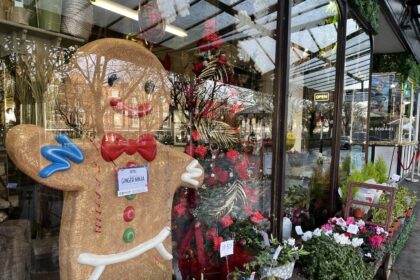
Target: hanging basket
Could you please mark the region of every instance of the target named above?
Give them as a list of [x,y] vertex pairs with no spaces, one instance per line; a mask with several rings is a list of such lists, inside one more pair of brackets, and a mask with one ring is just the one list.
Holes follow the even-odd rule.
[[43,29],[56,32],[60,31],[61,22],[62,0],[37,0],[37,7],[38,26]]
[[290,262],[286,264],[276,267],[266,267],[262,268],[260,273],[261,275],[261,279],[263,279],[269,277],[276,277],[282,279],[289,279],[292,277],[294,268],[295,262]]
[[88,0],[75,0],[71,1],[65,1],[63,5],[63,16],[61,26],[61,32],[64,33],[87,40],[91,34],[93,15],[93,7]]

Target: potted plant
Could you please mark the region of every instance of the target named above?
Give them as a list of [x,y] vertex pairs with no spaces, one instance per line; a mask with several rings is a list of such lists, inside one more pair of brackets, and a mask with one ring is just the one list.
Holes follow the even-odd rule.
[[255,271],[259,271],[260,278],[276,279],[274,278],[288,279],[292,277],[295,262],[299,259],[300,256],[308,255],[310,253],[303,249],[303,246],[299,247],[295,245],[295,239],[291,238],[282,242],[279,241],[275,238],[271,237],[269,246],[267,246],[250,262],[245,265],[246,272],[250,275]]

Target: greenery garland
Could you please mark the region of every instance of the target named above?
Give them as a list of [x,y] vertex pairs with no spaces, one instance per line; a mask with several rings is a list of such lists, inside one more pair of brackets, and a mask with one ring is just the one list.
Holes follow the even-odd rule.
[[412,79],[415,87],[420,84],[420,66],[412,56],[411,54],[405,53],[396,53],[392,54],[375,54],[373,57],[373,73],[390,72],[396,72],[401,74],[401,82],[407,79],[408,77]]
[[395,243],[391,251],[392,255],[393,262],[395,263],[397,257],[404,247],[410,236],[410,234],[415,223],[416,219],[416,215],[414,213],[410,218],[406,218],[406,224],[403,229],[401,233]]
[[375,35],[378,33],[379,23],[379,8],[378,1],[376,0],[357,0],[353,1],[349,1],[350,4],[357,14],[364,18],[365,22],[370,26],[372,30]]

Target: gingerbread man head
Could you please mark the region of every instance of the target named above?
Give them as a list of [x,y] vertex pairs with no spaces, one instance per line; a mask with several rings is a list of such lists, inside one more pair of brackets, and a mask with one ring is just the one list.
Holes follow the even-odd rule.
[[60,238],[60,279],[169,279],[172,273],[170,232],[172,199],[177,188],[181,186],[198,188],[203,180],[203,171],[198,162],[189,156],[156,142],[151,133],[159,128],[168,110],[169,89],[165,72],[159,61],[147,50],[136,43],[117,39],[103,39],[86,44],[75,53],[64,87],[63,94],[58,97],[58,105],[79,112],[82,119],[75,128],[82,131],[81,135],[95,136],[88,139],[70,139],[63,135],[56,136],[42,128],[31,125],[20,125],[9,131],[6,141],[7,150],[11,158],[22,171],[44,185],[65,191]]

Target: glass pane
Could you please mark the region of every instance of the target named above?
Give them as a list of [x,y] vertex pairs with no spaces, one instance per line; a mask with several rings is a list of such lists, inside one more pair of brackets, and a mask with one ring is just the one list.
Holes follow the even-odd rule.
[[368,35],[357,23],[352,17],[347,20],[346,62],[345,67],[345,89],[343,98],[342,129],[340,141],[340,157],[341,167],[345,169],[341,175],[344,176],[354,170],[361,170],[365,160],[365,150],[367,138],[368,97],[369,87],[369,78],[371,51],[370,46],[370,39]]
[[[164,242],[165,248],[174,255],[173,262],[163,260],[156,250],[127,263],[108,266],[105,270],[109,278],[118,279],[118,270],[124,269],[127,275],[137,275],[139,270],[145,279],[170,279],[173,270],[177,279],[223,279],[237,267],[241,268],[256,252],[262,237],[260,231],[269,232],[272,154],[273,87],[275,63],[277,7],[277,0],[263,1],[155,1],[90,1],[94,6],[81,1],[64,0],[61,14],[46,6],[40,11],[34,1],[23,1],[22,7],[12,7],[21,17],[7,19],[34,26],[23,38],[18,31],[2,36],[2,54],[1,73],[6,94],[7,128],[21,124],[36,124],[40,128],[30,127],[34,135],[30,144],[26,141],[24,153],[33,156],[38,169],[48,162],[40,153],[40,148],[48,145],[58,145],[53,135],[65,134],[74,142],[86,149],[86,163],[72,164],[70,170],[60,173],[59,180],[40,179],[37,172],[29,172],[36,181],[65,191],[63,203],[62,192],[48,194],[52,199],[43,201],[41,210],[35,205],[33,195],[41,187],[12,165],[9,180],[17,183],[17,190],[8,192],[23,201],[13,217],[30,220],[36,238],[42,240],[50,236],[57,242],[62,208],[65,233],[75,245],[61,247],[62,270],[71,275],[63,278],[89,279],[89,269],[75,262],[82,250],[95,254],[116,254],[133,248],[157,235],[165,227],[171,228],[171,235]],[[127,197],[120,189],[121,198],[117,196],[116,170],[133,165],[138,167],[151,179],[146,192]],[[150,132],[159,140],[156,159],[149,160],[132,147],[114,158],[106,150],[109,144],[119,147],[121,143],[132,146],[141,143]],[[190,161],[197,160],[203,171],[203,184],[195,190],[180,170],[197,177],[197,170],[170,159],[173,155]],[[334,65],[335,52],[331,42],[312,22],[314,35],[321,37],[315,44],[324,46],[317,59],[327,59]],[[234,239],[235,258],[220,258],[220,242]],[[58,270],[57,249],[49,254],[51,268],[40,265],[34,269]],[[296,42],[313,50],[314,45],[304,41],[307,34],[302,34]],[[17,31],[17,26],[6,23],[7,30]],[[36,15],[35,22],[26,21],[25,16]],[[110,37],[127,38],[119,41],[110,40]],[[87,42],[92,39],[103,37],[102,41]],[[145,172],[143,165],[151,167]],[[73,223],[77,219],[77,232]]]
[[338,7],[336,1],[295,1],[292,11],[291,58],[288,120],[287,121],[288,130],[287,135],[286,196],[285,201],[286,213],[294,225],[300,225],[304,228],[312,228],[323,223],[327,217],[328,198],[333,124],[333,115],[336,72],[337,29],[339,16]]

